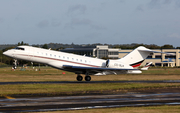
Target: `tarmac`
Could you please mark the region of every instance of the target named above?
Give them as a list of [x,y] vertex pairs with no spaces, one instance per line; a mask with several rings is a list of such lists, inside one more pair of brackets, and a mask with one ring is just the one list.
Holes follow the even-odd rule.
[[23,98],[5,99],[1,99],[0,102],[0,111],[3,112],[33,112],[56,111],[75,110],[103,108],[127,107],[129,107],[133,106],[136,107],[145,106],[174,105],[180,105],[180,93],[175,92],[171,93],[165,92],[167,93],[159,93],[161,94],[153,93],[154,94],[146,93],[141,94],[137,93],[116,94],[110,95],[95,95],[75,96],[65,96],[49,97],[45,97],[31,98],[33,97],[27,98]]
[[[5,96],[5,98],[1,98],[0,101],[0,112],[29,112],[58,111],[72,110],[89,109],[106,108],[125,107],[129,107],[133,106],[135,107],[146,106],[150,106],[171,105],[180,105],[180,88],[169,88],[165,89],[155,89],[133,91],[125,93],[117,92],[119,93],[113,94],[94,94],[71,96],[67,96],[39,97],[19,97],[15,97]],[[163,80],[161,81],[90,81],[88,82],[84,81],[80,82],[76,81],[67,81],[45,82],[0,82],[1,85],[8,84],[63,84],[76,83],[80,84],[91,83],[180,83],[180,80]]]
[[90,83],[90,84],[97,83],[180,83],[180,80],[134,80],[126,81],[122,80],[124,81],[44,81],[38,82],[34,81],[30,82],[0,82],[0,85],[4,85],[13,84],[11,85],[20,84],[73,84],[71,83],[77,84],[75,83],[79,84],[83,84]]

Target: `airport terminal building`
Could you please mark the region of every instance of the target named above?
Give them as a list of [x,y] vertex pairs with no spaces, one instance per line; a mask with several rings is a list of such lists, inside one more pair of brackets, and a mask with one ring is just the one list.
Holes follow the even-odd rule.
[[93,57],[108,59],[108,58],[113,59],[118,59],[119,57],[119,49],[108,48],[108,46],[96,46],[96,48],[67,48],[60,51],[65,52],[72,53],[82,55]]
[[[100,58],[109,59],[116,59],[124,57],[126,55],[132,51],[132,49],[120,49],[108,48],[108,46],[103,46],[99,45],[101,46],[96,46],[96,48],[69,48],[61,50],[61,51],[71,53],[82,55],[86,55],[87,56]],[[165,66],[169,67],[180,66],[180,49],[153,49],[156,51],[171,53],[173,53],[176,55],[169,55],[158,53],[154,53],[148,56],[145,61],[140,65],[143,66],[148,63],[151,62],[153,62],[153,65],[156,66]]]

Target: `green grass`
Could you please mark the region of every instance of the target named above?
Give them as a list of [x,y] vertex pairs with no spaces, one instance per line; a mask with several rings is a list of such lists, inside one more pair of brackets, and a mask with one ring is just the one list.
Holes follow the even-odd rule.
[[176,75],[180,75],[180,68],[161,68],[157,69],[155,68],[151,68],[153,69],[149,69],[148,71],[143,71],[143,74],[148,74],[146,75],[150,74],[154,74],[159,75],[159,74],[168,75],[170,74],[173,75],[171,74]]
[[43,94],[50,95],[79,95],[93,93],[91,92],[98,93],[98,94],[101,93],[107,92],[106,93],[110,92],[111,93],[115,93],[120,91],[122,92],[126,92],[132,90],[139,90],[137,89],[145,90],[161,88],[178,87],[180,87],[180,84],[176,83],[161,83],[157,84],[149,83],[110,83],[94,84],[90,84],[86,83],[88,84],[28,84],[10,85],[1,85],[0,90],[0,94],[1,96],[6,95],[17,95],[21,94],[24,95],[28,94],[32,95],[35,94],[39,95]]
[[[7,82],[26,81],[76,81],[76,74],[69,72],[64,72],[67,74],[62,74],[64,71],[48,67],[42,67],[41,66],[40,71],[34,71],[36,70],[31,67],[28,67],[27,69],[23,71],[22,71],[19,66],[15,71],[11,70],[11,67],[8,67],[4,68],[0,68],[0,82]],[[143,71],[143,73],[141,74],[132,74],[114,75],[96,76],[90,76],[92,77],[92,81],[106,81],[127,80],[180,80],[180,69],[178,68],[170,68],[168,69],[151,69],[147,71]],[[36,67],[36,69],[39,69],[39,67]]]
[[[43,94],[53,95],[55,94],[60,95],[64,95],[81,94],[88,94],[88,92],[96,92],[100,93],[106,91],[115,92],[120,91],[124,91],[138,89],[162,88],[175,87],[180,87],[180,83],[164,83],[160,84],[150,83],[113,83],[91,84],[85,83],[87,84],[31,84],[9,85],[0,85],[0,94],[1,96],[5,95],[22,94]],[[10,67],[5,67],[7,68],[0,68],[0,82],[5,82],[32,81],[76,81],[76,76],[74,73],[66,72],[66,74],[62,74],[63,71],[48,67],[41,67],[39,72],[32,69],[32,67],[27,68],[26,70],[22,71],[19,68],[14,71],[12,71]],[[151,69],[147,71],[146,72],[145,70],[143,74],[133,75],[117,75],[95,76],[90,76],[92,77],[92,81],[101,81],[130,80],[180,80],[180,69],[178,68],[173,68],[175,69],[169,68],[171,69]],[[40,67],[36,67],[37,69]]]

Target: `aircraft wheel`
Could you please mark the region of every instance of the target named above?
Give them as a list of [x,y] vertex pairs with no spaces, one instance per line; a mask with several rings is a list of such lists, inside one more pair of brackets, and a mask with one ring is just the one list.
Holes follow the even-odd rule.
[[90,81],[91,79],[91,77],[90,76],[86,76],[85,79],[86,81]]
[[80,75],[78,75],[76,79],[78,80],[76,81],[82,81],[83,77]]

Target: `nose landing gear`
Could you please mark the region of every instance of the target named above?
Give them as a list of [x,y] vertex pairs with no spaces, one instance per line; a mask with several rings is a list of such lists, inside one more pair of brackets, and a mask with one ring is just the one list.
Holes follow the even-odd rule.
[[14,64],[12,68],[15,69],[17,68],[17,59],[12,59],[14,60],[13,64]]

